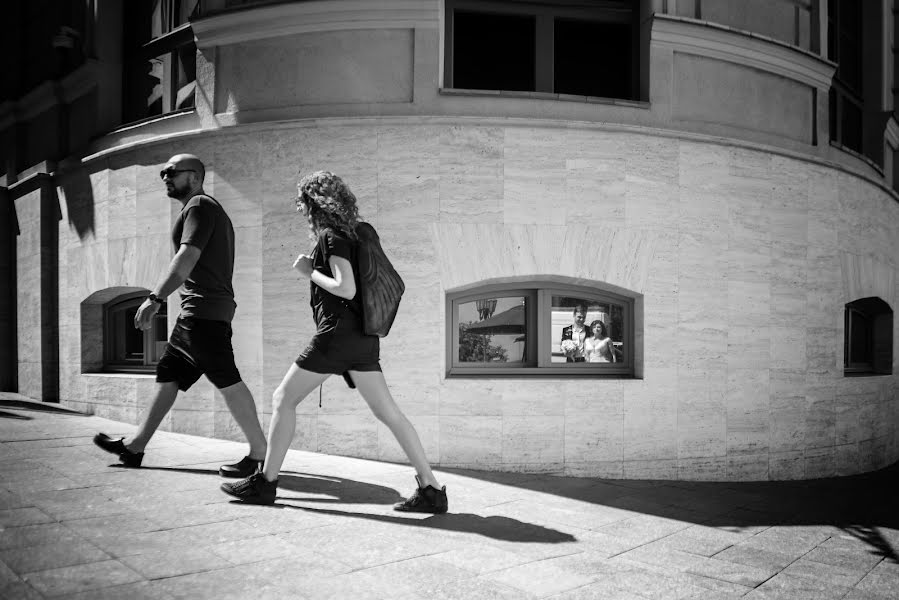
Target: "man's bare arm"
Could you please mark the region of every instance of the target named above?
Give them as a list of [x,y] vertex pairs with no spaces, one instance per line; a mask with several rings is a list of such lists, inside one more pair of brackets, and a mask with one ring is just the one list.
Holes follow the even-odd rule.
[[[202,252],[199,248],[188,244],[182,244],[170,263],[168,270],[156,286],[153,291],[158,298],[165,299],[179,287],[183,284],[193,270]],[[144,330],[149,329],[152,323],[152,319],[158,311],[160,304],[147,299],[139,308],[135,316],[135,327]]]

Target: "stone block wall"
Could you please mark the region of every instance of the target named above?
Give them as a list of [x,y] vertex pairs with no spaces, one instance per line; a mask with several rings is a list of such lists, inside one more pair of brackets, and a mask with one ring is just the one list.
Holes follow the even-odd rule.
[[[408,287],[392,334],[382,342],[382,365],[395,397],[419,431],[429,458],[439,465],[615,477],[738,480],[808,478],[867,471],[897,460],[899,411],[895,376],[843,378],[843,306],[851,300],[875,294],[895,308],[899,205],[891,195],[866,180],[830,167],[753,149],[569,124],[505,125],[495,122],[414,119],[386,124],[364,119],[330,125],[325,122],[201,135],[112,156],[95,170],[96,236],[81,240],[71,228],[60,235],[66,263],[60,265],[61,321],[66,327],[63,398],[67,403],[129,421],[138,414],[153,379],[79,374],[74,306],[97,290],[115,286],[152,287],[172,254],[167,232],[178,208],[161,190],[157,171],[174,152],[190,150],[208,161],[208,190],[222,202],[234,221],[237,241],[235,347],[237,361],[267,427],[273,391],[313,331],[307,287],[290,269],[296,254],[309,250],[308,228],[294,210],[296,174],[326,168],[343,176],[359,199],[361,215],[375,224]],[[602,380],[446,378],[445,293],[480,282],[548,276],[615,285],[643,295],[641,378]],[[313,397],[300,404],[295,448],[402,462],[404,456],[388,431],[371,416],[361,398],[337,377],[324,383],[322,408]],[[241,440],[221,400],[205,381],[179,402],[164,428]],[[611,238],[618,253],[598,251]]]

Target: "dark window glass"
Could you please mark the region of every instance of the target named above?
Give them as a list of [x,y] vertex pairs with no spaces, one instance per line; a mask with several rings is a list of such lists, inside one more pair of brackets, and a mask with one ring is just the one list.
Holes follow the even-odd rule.
[[857,152],[862,152],[862,109],[847,98],[843,96],[841,110],[841,144]]
[[870,349],[869,326],[868,321],[863,314],[858,311],[852,310],[848,310],[847,315],[849,333],[848,340],[848,352],[847,361],[848,365],[864,364],[866,365],[870,363]]
[[105,309],[104,353],[106,369],[114,371],[143,371],[152,369],[159,361],[167,343],[167,317],[166,304],[162,305],[154,318],[151,329],[144,331],[134,328],[134,320],[137,310],[144,300],[147,294],[129,294],[122,299],[111,303]]
[[854,301],[846,305],[844,315],[844,375],[882,374],[891,374],[893,359],[893,311],[887,303],[875,296]]
[[630,25],[563,19],[554,19],[554,92],[559,93],[615,98],[632,98],[632,42]]
[[534,16],[489,14],[459,10],[454,12],[453,25],[453,87],[464,89],[535,91],[535,45],[536,41],[535,20]]

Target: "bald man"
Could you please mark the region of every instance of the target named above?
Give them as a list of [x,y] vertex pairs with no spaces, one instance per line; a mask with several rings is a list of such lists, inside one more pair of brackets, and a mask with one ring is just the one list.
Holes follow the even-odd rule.
[[251,476],[260,466],[267,450],[266,441],[257,417],[255,403],[235,364],[231,342],[231,324],[236,307],[232,285],[234,261],[234,231],[231,221],[221,205],[203,190],[205,167],[195,155],[179,154],[171,158],[160,173],[169,197],[180,202],[182,207],[171,232],[175,254],[167,270],[135,315],[134,326],[142,330],[149,329],[157,312],[168,296],[180,287],[181,308],[177,321],[156,370],[157,387],[149,408],[134,437],[126,443],[125,438],[113,439],[100,432],[94,437],[94,444],[116,455],[125,466],[140,467],[147,444],[174,403],[179,391],[187,391],[203,374],[221,393],[229,409],[248,440],[250,447],[249,454],[236,463],[220,466],[221,476],[240,478]]

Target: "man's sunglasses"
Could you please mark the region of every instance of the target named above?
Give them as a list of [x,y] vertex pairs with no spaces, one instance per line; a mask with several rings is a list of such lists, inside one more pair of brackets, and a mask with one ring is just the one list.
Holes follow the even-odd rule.
[[185,172],[197,172],[193,169],[182,169],[168,168],[160,171],[160,178],[164,180],[167,176],[173,179],[178,173]]

